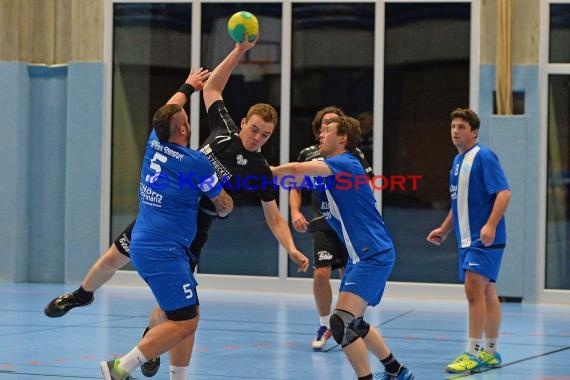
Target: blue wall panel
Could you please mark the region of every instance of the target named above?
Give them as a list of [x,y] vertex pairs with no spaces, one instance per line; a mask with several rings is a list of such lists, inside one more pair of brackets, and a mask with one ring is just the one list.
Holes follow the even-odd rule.
[[67,180],[65,189],[66,193],[65,226],[65,283],[80,283],[91,264],[99,257],[100,244],[101,188],[102,121],[103,103],[103,65],[99,63],[70,63],[68,72],[67,141],[66,149],[67,155],[65,172]]
[[27,65],[19,62],[0,62],[0,82],[3,86],[0,90],[0,114],[2,118],[0,124],[0,134],[2,138],[2,147],[0,151],[0,160],[2,167],[2,185],[0,185],[0,201],[2,205],[0,215],[0,240],[2,244],[0,251],[0,281],[11,282],[20,282],[27,281],[27,254],[28,248],[27,227],[28,178],[29,136],[28,122],[29,104],[29,90],[30,86]]
[[66,282],[79,283],[91,265],[99,255],[101,204],[101,172],[103,89],[103,65],[99,63],[75,63],[59,66],[31,65],[24,63],[0,63],[0,82],[4,85],[0,95],[0,113],[4,115],[0,128],[3,138],[3,147],[0,151],[4,180],[0,190],[2,204],[0,237],[3,245],[0,255],[0,281],[17,282]]
[[65,193],[66,181],[65,171],[66,151],[67,70],[67,66],[29,65],[30,82],[29,145],[30,149],[29,166],[29,208],[28,212],[29,228],[29,250],[28,254],[29,266],[28,280],[35,282],[63,282],[64,248],[64,213],[66,205]]
[[536,296],[536,277],[538,228],[538,211],[542,204],[539,197],[537,177],[540,147],[539,142],[539,119],[538,66],[534,65],[514,66],[512,72],[512,83],[513,91],[522,91],[525,95],[525,113],[521,115],[503,116],[493,115],[493,92],[495,88],[495,65],[481,65],[479,112],[482,122],[479,141],[494,150],[499,157],[508,178],[512,193],[512,197],[507,213],[507,225],[508,239],[498,284],[499,293],[504,296],[521,297],[526,301],[533,301]]

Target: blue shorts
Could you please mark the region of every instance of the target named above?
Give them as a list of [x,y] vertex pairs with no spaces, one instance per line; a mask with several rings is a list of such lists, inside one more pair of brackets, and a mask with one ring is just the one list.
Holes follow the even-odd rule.
[[130,257],[138,273],[150,287],[161,309],[166,312],[182,309],[197,304],[197,296],[196,289],[197,283],[191,271],[189,261],[184,248],[165,243],[160,245],[156,244],[138,243],[132,240],[130,250]]
[[465,280],[465,271],[468,270],[480,274],[488,279],[492,282],[496,282],[498,276],[503,255],[504,247],[495,248],[473,247],[459,248],[459,278],[463,283]]
[[355,264],[349,259],[345,272],[340,285],[340,291],[350,292],[359,296],[367,302],[369,306],[375,306],[380,303],[387,281],[392,271],[395,261],[395,250],[391,248],[370,257],[367,257]]

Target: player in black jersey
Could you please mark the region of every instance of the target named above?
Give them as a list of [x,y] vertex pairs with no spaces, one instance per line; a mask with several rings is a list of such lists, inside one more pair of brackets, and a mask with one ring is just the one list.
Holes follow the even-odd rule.
[[[256,104],[250,108],[239,129],[229,115],[223,102],[222,93],[231,73],[235,68],[243,54],[257,44],[257,39],[252,42],[245,41],[237,44],[234,48],[212,73],[201,69],[196,72],[192,71],[184,84],[179,90],[189,99],[192,92],[202,90],[207,111],[211,134],[202,145],[200,149],[211,161],[220,180],[224,181],[224,189],[233,197],[240,196],[247,190],[240,181],[248,177],[248,187],[257,189],[266,220],[273,234],[302,272],[307,270],[309,261],[295,246],[288,224],[280,213],[277,206],[271,171],[260,149],[269,139],[277,125],[277,113],[273,107],[267,104]],[[74,291],[55,298],[46,306],[44,312],[49,317],[61,317],[74,307],[86,306],[93,302],[94,297],[93,293],[112,277],[116,271],[129,262],[130,237],[135,221],[133,221],[124,230],[105,253],[91,268],[80,287]],[[194,270],[201,251],[207,240],[209,230],[217,215],[209,200],[202,198],[198,215],[198,230],[188,252],[192,268]],[[159,358],[154,358],[140,367],[145,376],[154,376],[159,369]],[[162,318],[161,310],[153,310],[151,317],[151,324],[157,324]]]
[[[336,233],[323,217],[319,202],[315,191],[311,191],[311,219],[309,223],[301,211],[301,191],[298,187],[290,191],[290,204],[292,224],[296,231],[301,233],[310,232],[313,240],[313,293],[320,321],[319,327],[311,344],[314,351],[318,351],[324,348],[328,340],[332,335],[329,322],[332,302],[332,292],[330,281],[332,271],[338,269],[341,278],[348,259],[348,253],[345,246]],[[326,127],[332,118],[346,115],[341,109],[335,106],[327,106],[316,113],[312,123],[313,134],[317,140],[322,127]],[[302,149],[298,158],[298,162],[304,162],[324,159],[320,153],[318,143]],[[373,177],[372,169],[361,151],[357,148],[353,153],[360,162],[369,177]]]

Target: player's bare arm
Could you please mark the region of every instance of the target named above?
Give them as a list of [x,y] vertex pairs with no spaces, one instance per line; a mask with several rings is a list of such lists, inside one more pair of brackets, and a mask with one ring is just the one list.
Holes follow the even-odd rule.
[[247,35],[244,36],[244,41],[235,45],[234,49],[229,53],[226,57],[212,72],[203,89],[203,97],[206,110],[208,110],[213,103],[219,100],[222,100],[222,93],[232,72],[236,67],[247,50],[251,49],[257,42],[259,38],[259,33],[257,37],[252,43],[247,40]]
[[439,245],[445,241],[447,237],[453,228],[453,215],[451,209],[447,215],[440,227],[435,229],[428,234],[427,239],[429,242],[435,245]]
[[[205,81],[207,80],[210,75],[210,71],[201,67],[199,68],[191,68],[190,72],[184,84],[190,85],[193,89],[193,91],[199,91],[203,89]],[[167,104],[177,104],[183,107],[189,99],[187,95],[181,91],[177,91],[167,102]],[[188,89],[190,93],[191,89]]]
[[233,200],[229,194],[224,190],[222,189],[221,193],[217,196],[209,200],[214,204],[217,214],[221,217],[226,217],[232,212],[233,208]]
[[496,231],[496,227],[499,222],[502,218],[508,206],[510,200],[511,194],[510,190],[501,190],[497,195],[491,213],[487,222],[482,228],[480,232],[480,239],[484,246],[488,246],[492,245],[495,238]]
[[302,201],[301,190],[297,188],[292,188],[290,191],[289,196],[291,215],[291,221],[294,228],[297,232],[301,233],[305,233],[308,228],[308,222],[305,217],[301,211],[301,205]]
[[291,176],[295,177],[295,183],[301,183],[306,176],[329,176],[333,174],[331,169],[322,161],[309,161],[307,162],[297,162],[284,164],[276,167],[271,168],[273,175],[281,179],[286,176]]
[[261,201],[265,218],[267,223],[276,239],[277,239],[281,246],[283,246],[288,253],[290,257],[298,266],[299,271],[304,272],[308,269],[309,260],[301,252],[297,250],[292,237],[291,232],[287,223],[280,213],[275,200],[267,202]]

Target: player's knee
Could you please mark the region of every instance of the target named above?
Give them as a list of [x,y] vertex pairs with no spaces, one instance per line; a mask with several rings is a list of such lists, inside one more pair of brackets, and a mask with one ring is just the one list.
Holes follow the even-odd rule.
[[364,321],[363,317],[359,317],[354,321],[355,328],[354,328],[358,335],[362,338],[364,338],[368,333],[370,329],[370,325],[365,321]]
[[[97,263],[98,267],[106,272],[118,270],[124,263],[120,259],[122,255],[118,254],[116,255],[112,252],[101,256]],[[126,261],[128,262],[128,257]]]
[[331,271],[330,267],[318,267],[320,268],[315,268],[313,274],[314,281],[316,281],[322,283],[328,283],[330,279],[331,275]]
[[152,311],[149,318],[149,327],[151,328],[167,320],[167,317],[164,311],[157,306],[155,306]]
[[332,315],[330,319],[331,332],[335,341],[343,347],[347,346],[352,343],[360,337],[355,329],[355,325],[354,324],[355,320],[354,315],[349,312],[342,310],[336,309]]

